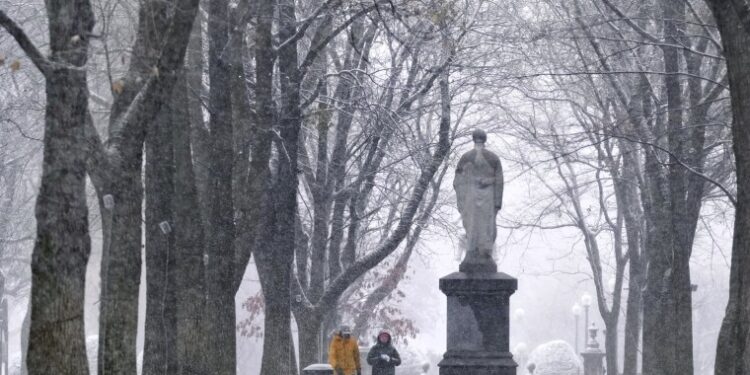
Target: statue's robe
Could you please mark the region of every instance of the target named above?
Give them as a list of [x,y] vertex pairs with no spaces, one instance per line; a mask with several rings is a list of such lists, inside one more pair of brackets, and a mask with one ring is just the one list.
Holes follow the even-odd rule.
[[503,184],[503,177],[502,168],[499,158],[491,152],[484,149],[474,149],[463,155],[458,163],[453,184],[457,195],[458,209],[461,215],[466,234],[466,241],[467,261],[491,261],[497,231],[495,219],[497,212],[502,208]]

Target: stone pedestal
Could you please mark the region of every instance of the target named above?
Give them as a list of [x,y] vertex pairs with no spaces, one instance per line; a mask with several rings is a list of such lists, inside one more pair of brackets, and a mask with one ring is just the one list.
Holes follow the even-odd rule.
[[439,365],[441,375],[515,375],[517,365],[509,350],[509,298],[517,288],[517,279],[503,273],[470,273],[456,272],[440,279],[440,290],[448,296],[447,335],[447,351]]
[[606,373],[604,371],[603,360],[606,354],[601,352],[596,353],[592,352],[585,352],[581,353],[583,358],[584,368],[584,375],[603,375]]
[[605,371],[603,363],[603,360],[606,354],[600,350],[596,337],[597,337],[597,330],[594,324],[592,323],[588,330],[590,337],[587,342],[587,346],[585,351],[581,353],[584,365],[584,375],[604,375]]
[[333,375],[334,373],[333,368],[328,364],[313,364],[302,370],[303,375]]

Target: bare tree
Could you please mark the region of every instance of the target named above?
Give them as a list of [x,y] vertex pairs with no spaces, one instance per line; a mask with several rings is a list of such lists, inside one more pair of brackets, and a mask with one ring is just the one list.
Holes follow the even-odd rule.
[[14,37],[45,77],[47,85],[47,97],[45,125],[43,175],[36,208],[37,234],[32,261],[32,286],[30,342],[28,352],[29,374],[65,373],[88,374],[84,332],[83,310],[85,271],[91,247],[88,229],[88,217],[85,192],[85,125],[88,112],[88,94],[85,67],[94,18],[89,1],[49,2],[47,10],[50,40],[50,58],[44,57],[19,26],[4,13],[0,11],[0,24]]
[[747,68],[750,61],[750,51],[748,47],[750,40],[750,19],[749,6],[746,1],[706,1],[711,6],[722,40],[723,52],[726,60],[732,105],[732,123],[733,147],[736,166],[737,182],[737,203],[736,207],[730,281],[730,295],[720,333],[716,353],[715,374],[720,375],[739,374],[750,371],[750,290],[747,286],[750,281],[750,263],[748,259],[750,252],[750,241],[748,237],[748,199],[748,149],[750,142],[748,127],[750,116],[747,105],[750,93]]

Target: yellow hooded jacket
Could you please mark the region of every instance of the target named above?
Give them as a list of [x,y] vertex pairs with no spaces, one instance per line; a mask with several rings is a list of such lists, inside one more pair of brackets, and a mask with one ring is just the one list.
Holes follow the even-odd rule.
[[344,371],[344,375],[356,375],[357,370],[361,368],[360,357],[357,340],[352,337],[345,339],[339,334],[336,334],[330,344],[329,351],[329,364],[335,369],[341,369]]

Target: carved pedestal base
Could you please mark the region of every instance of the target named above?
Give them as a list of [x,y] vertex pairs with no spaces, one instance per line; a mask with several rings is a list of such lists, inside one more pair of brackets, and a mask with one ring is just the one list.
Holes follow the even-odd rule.
[[448,331],[447,339],[448,349],[439,365],[441,375],[516,375],[516,364],[509,350],[509,298],[517,288],[517,280],[504,273],[469,273],[457,272],[440,279],[440,289],[448,296]]

